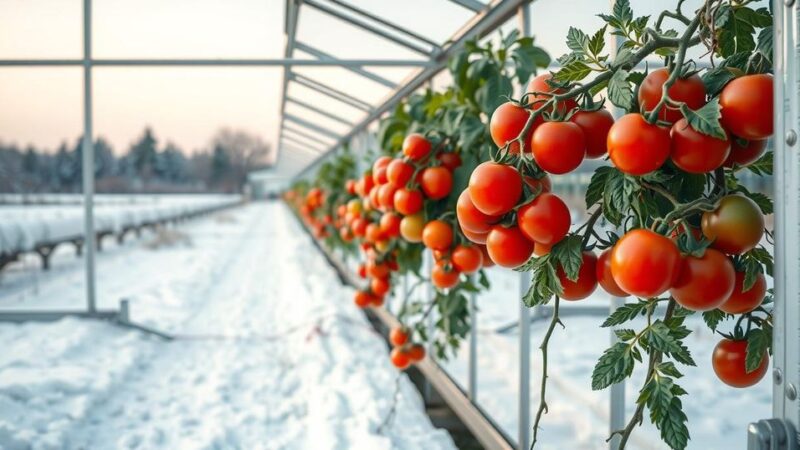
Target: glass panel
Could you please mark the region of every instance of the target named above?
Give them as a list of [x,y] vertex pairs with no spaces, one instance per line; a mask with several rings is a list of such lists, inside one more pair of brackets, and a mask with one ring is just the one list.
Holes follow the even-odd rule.
[[0,59],[63,58],[78,58],[82,56],[82,2],[78,0],[41,0],[37,1],[15,0],[0,0]]
[[428,0],[406,0],[402,1],[390,0],[344,0],[349,3],[396,24],[428,38],[436,42],[443,43],[448,39],[467,21],[474,15],[472,11],[449,1],[441,0],[432,1]]
[[143,57],[164,58],[213,57],[236,58],[278,58],[283,56],[284,40],[283,1],[246,0],[233,2],[222,0],[142,0],[134,2],[123,0],[95,1],[93,15],[94,32],[93,37],[94,53],[97,58],[134,58]]

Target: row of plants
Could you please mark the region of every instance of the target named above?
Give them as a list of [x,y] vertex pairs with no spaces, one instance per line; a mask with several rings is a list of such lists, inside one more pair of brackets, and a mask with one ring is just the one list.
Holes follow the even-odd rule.
[[[635,16],[627,0],[617,0],[611,14],[599,14],[605,25],[590,33],[571,27],[565,40],[570,52],[556,59],[558,70],[536,74],[551,64],[550,56],[529,38],[513,33],[496,41],[472,42],[447,65],[453,82],[447,89],[412,95],[381,122],[375,151],[367,155],[368,169],[358,174],[356,161],[347,148],[322,166],[314,180],[297,183],[285,196],[325,245],[359,256],[366,287],[354,296],[359,307],[380,307],[401,276],[413,272],[421,284],[432,283],[437,294],[426,302],[407,293],[398,315],[404,327],[391,331],[391,361],[401,369],[424,358],[427,341],[441,359],[456,351],[470,329],[468,295],[489,287],[484,268],[494,265],[531,274],[531,286],[521,301],[529,307],[549,305],[553,313],[542,342],[540,404],[534,421],[533,444],[537,442],[540,421],[548,410],[547,363],[550,340],[558,325],[567,326],[558,314],[563,302],[590,299],[598,286],[611,296],[630,299],[601,324],[613,328],[619,340],[598,356],[589,384],[598,391],[630,377],[638,364],[646,367],[633,415],[625,428],[617,431],[622,449],[647,412],[665,443],[674,449],[686,449],[690,436],[682,401],[688,393],[679,383],[683,367],[696,364],[685,342],[692,332],[685,320],[696,313],[720,339],[713,352],[713,369],[722,383],[739,388],[755,385],[767,372],[772,340],[772,293],[765,278],[772,275],[772,236],[764,220],[773,210],[771,199],[738,182],[744,170],[763,177],[772,173],[772,152],[766,148],[773,131],[772,12],[740,0],[706,0],[698,10],[684,13],[682,0],[656,17]],[[586,217],[575,217],[551,185],[562,175],[578,170],[587,159],[599,159],[585,193]],[[423,252],[430,251],[434,262],[422,272]],[[428,320],[435,310],[435,333],[429,333]],[[514,97],[514,85],[525,86],[522,97]]]

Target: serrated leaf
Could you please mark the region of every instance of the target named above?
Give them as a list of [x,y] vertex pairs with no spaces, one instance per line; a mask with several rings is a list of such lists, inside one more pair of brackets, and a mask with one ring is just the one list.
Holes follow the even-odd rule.
[[755,174],[760,176],[769,175],[773,175],[773,165],[774,153],[771,151],[765,153],[761,158],[747,166],[747,169]]
[[672,357],[681,363],[692,366],[696,365],[687,348],[677,339],[671,333],[667,325],[660,321],[655,321],[648,329],[645,335],[650,348],[660,351]]
[[634,365],[634,359],[630,351],[629,345],[625,343],[619,342],[613,345],[604,352],[599,359],[593,370],[592,377],[592,390],[600,390],[623,380],[631,375]]
[[621,48],[617,53],[614,59],[613,64],[614,67],[620,67],[628,63],[632,60],[633,56],[633,51],[629,48]]
[[591,69],[583,61],[576,60],[563,67],[556,73],[554,78],[559,81],[566,82],[579,81],[583,79],[591,73]]
[[692,128],[700,133],[720,139],[727,139],[727,135],[720,122],[721,114],[721,108],[718,99],[714,98],[705,105],[697,110],[692,110],[686,107],[682,107],[681,110]]
[[566,237],[553,246],[550,252],[551,256],[564,271],[568,279],[572,281],[576,281],[582,264],[582,236],[572,234]]
[[725,85],[730,81],[735,78],[735,74],[728,67],[720,66],[705,72],[701,77],[707,92],[711,96],[715,96],[720,93]]
[[686,426],[687,418],[682,409],[682,405],[678,396],[686,392],[674,383],[673,379],[667,376],[653,376],[646,384],[641,392],[637,403],[645,402],[650,414],[651,421],[660,430],[662,439],[673,449],[682,450],[686,448],[689,438],[689,432]]
[[638,301],[640,302],[626,304],[619,307],[604,321],[601,327],[608,327],[621,324],[629,321],[640,315],[644,314],[650,303],[646,301]]
[[761,247],[757,247],[749,251],[745,255],[745,257],[753,259],[757,261],[764,266],[768,275],[773,276],[774,262],[773,256],[769,252],[769,251]]
[[567,34],[566,43],[569,49],[576,53],[583,54],[587,52],[589,41],[589,37],[583,31],[579,29],[574,27],[570,27]]
[[636,333],[634,330],[630,329],[616,329],[618,330],[614,330],[614,332],[618,339],[619,339],[624,342],[626,342],[635,338],[636,337]]
[[605,44],[606,26],[604,26],[596,32],[588,41],[587,46],[588,53],[597,58],[603,50]]
[[676,378],[681,378],[683,375],[677,368],[674,363],[669,361],[659,363],[656,367],[656,370],[661,374]]
[[747,336],[747,342],[745,364],[746,373],[752,372],[758,368],[762,362],[767,352],[768,347],[771,343],[772,338],[771,334],[761,329],[753,329]]
[[629,73],[626,70],[618,69],[609,80],[608,91],[609,100],[615,105],[627,111],[631,109],[633,102],[633,91],[628,80]]
[[707,311],[702,313],[703,319],[707,325],[712,331],[716,331],[718,325],[725,319],[730,315],[718,309]]
[[614,169],[608,166],[604,166],[596,169],[591,179],[586,191],[585,198],[586,206],[587,210],[602,199],[607,177],[609,173]]

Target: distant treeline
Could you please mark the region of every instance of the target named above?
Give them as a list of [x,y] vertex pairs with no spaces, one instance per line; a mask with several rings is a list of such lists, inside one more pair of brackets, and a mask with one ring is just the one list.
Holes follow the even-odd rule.
[[[171,142],[160,145],[152,130],[148,127],[123,155],[115,152],[107,141],[101,137],[94,141],[96,192],[116,193],[129,192],[241,192],[248,171],[263,167],[270,152],[270,146],[257,137],[242,131],[221,129],[213,137],[208,148],[188,154]],[[21,193],[52,192],[80,192],[82,188],[82,139],[78,138],[70,145],[64,141],[55,152],[29,146],[24,148],[0,142],[0,192]]]

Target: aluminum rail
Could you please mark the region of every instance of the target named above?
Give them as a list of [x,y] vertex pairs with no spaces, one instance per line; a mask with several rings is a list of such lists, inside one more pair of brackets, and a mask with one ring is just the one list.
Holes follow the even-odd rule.
[[[364,69],[358,65],[346,65],[336,64],[356,74],[376,82],[390,89],[394,89],[396,87],[396,83],[384,77]],[[315,57],[320,61],[336,62],[337,61],[342,61],[330,54],[308,44],[297,41],[295,43],[295,49],[306,53]]]
[[298,174],[295,179],[308,175],[312,171],[328,156],[358,133],[367,128],[372,122],[391,109],[398,103],[421,87],[446,67],[449,58],[461,50],[467,41],[485,36],[498,28],[517,13],[517,9],[524,4],[529,3],[529,0],[497,0],[491,4],[487,5],[456,33],[450,40],[450,44],[433,60],[431,65],[421,69],[399,84],[399,88],[392,93],[376,108],[355,127],[343,137],[324,154]]
[[389,21],[356,6],[341,0],[329,0],[329,2],[338,6],[344,9],[381,24],[393,30],[426,44],[439,51],[441,45],[428,38]]

